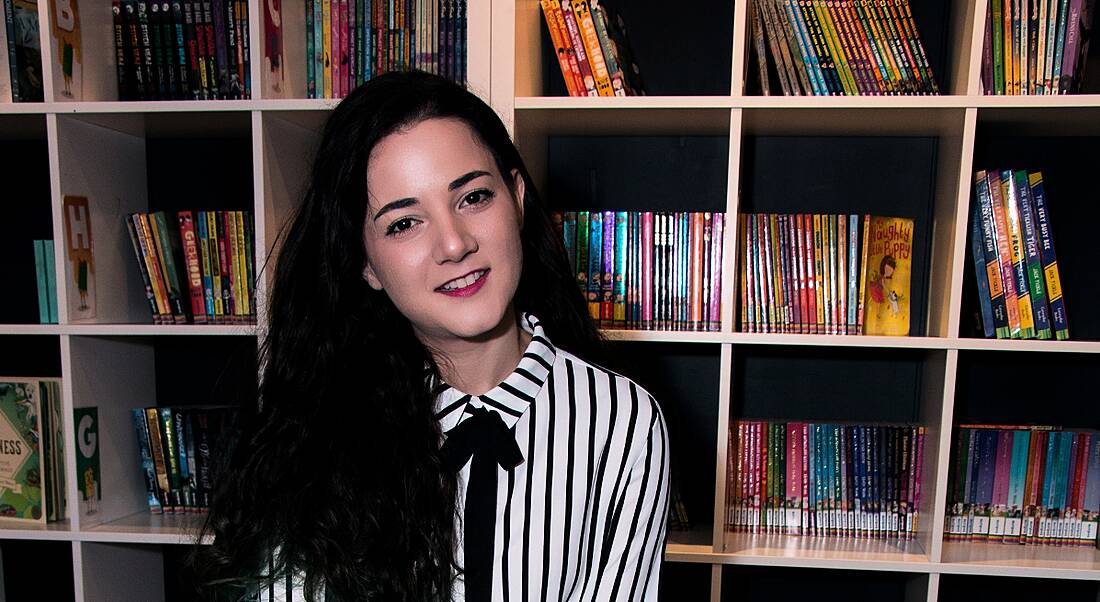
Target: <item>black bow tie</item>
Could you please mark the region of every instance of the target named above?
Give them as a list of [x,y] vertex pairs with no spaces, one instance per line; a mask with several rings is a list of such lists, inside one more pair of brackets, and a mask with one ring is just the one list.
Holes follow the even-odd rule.
[[496,412],[481,407],[466,410],[472,416],[449,431],[441,451],[450,468],[457,472],[472,458],[463,515],[464,545],[464,576],[466,601],[477,602],[491,600],[497,488],[497,466],[510,471],[523,461],[523,457],[511,431]]

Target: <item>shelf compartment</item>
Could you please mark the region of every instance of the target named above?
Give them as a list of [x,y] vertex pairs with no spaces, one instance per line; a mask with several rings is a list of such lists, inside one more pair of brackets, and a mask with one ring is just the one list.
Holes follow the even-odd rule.
[[[57,116],[57,130],[59,138],[60,192],[56,201],[59,205],[63,195],[85,196],[89,201],[95,253],[95,317],[68,316],[72,322],[87,324],[152,324],[152,317],[132,244],[123,219],[132,212],[194,210],[243,210],[255,213],[251,143],[251,115],[246,112],[196,115],[181,113],[118,115],[113,113]],[[75,286],[59,287],[59,303],[70,297],[69,306],[75,306]],[[71,282],[72,267],[67,263],[63,272]]]
[[[1100,144],[1100,108],[1092,109],[1068,109],[1070,116],[1060,120],[1046,111],[1034,111],[1041,119],[1031,120],[1027,114],[1033,111],[998,111],[1004,119],[990,117],[987,111],[979,111],[973,164],[966,176],[970,181],[970,202],[973,203],[973,171],[985,169],[1023,169],[1042,172],[1052,236],[1055,248],[1071,341],[1100,341],[1100,317],[1090,310],[1094,299],[1100,294],[1100,270],[1095,261],[1095,232],[1092,226],[1100,220],[1100,204],[1082,201],[1095,196],[1095,156]],[[973,271],[973,261],[967,248],[961,315],[960,336],[981,336],[980,324],[975,318],[978,314],[978,296]]]
[[[909,542],[898,540],[869,541],[891,545],[904,545],[909,550],[931,550],[934,517],[933,504],[937,494],[936,469],[940,456],[939,441],[949,350],[755,346],[735,346],[732,359],[729,424],[739,420],[782,422],[792,421],[858,424],[920,425],[925,434],[917,531]],[[835,537],[789,536],[794,541],[822,541],[826,547],[856,545],[868,540]],[[727,551],[743,545],[748,534],[727,530],[724,537]],[[733,491],[727,486],[725,507],[734,501]],[[729,449],[726,458],[736,458],[737,449]],[[786,542],[786,536],[760,540]]]
[[98,407],[102,498],[97,513],[76,516],[81,532],[92,532],[96,527],[141,514],[149,514],[147,496],[131,409],[157,406],[232,405],[247,407],[256,402],[258,378],[257,343],[253,337],[219,337],[206,339],[194,336],[139,337],[73,336],[69,342],[73,371],[70,382],[74,407]]
[[33,541],[4,539],[0,544],[0,554],[2,560],[3,592],[6,600],[74,600],[74,565],[71,543],[59,541]]
[[[946,0],[938,0],[933,2],[909,1],[919,40],[927,57],[933,77],[941,94],[964,94],[970,49],[970,30],[974,9],[966,3],[957,3]],[[743,48],[737,48],[746,56],[745,94],[761,95],[762,91],[755,52],[749,50],[754,44],[751,36],[752,26],[746,24],[746,37]],[[770,47],[761,50],[768,57],[769,73],[774,73],[775,63],[782,69],[779,57],[773,57]],[[770,87],[773,95],[782,95],[782,89],[779,79],[773,75],[770,79]],[[768,39],[765,35],[765,46]]]
[[[50,240],[54,246],[57,265],[64,261],[64,255],[56,250],[65,248],[55,240],[51,203],[51,193],[46,121],[43,116],[27,115],[0,115],[0,178],[5,184],[5,234],[0,240],[0,282],[4,282],[9,294],[0,295],[0,322],[14,324],[39,324],[38,284],[34,240]],[[47,276],[56,283],[56,270]]]
[[[648,95],[729,95],[731,90],[732,57],[735,2],[714,0],[693,4],[692,10],[671,10],[668,4],[653,0],[617,2],[612,5],[621,15],[626,24],[632,50]],[[514,11],[515,96],[568,96],[567,90],[545,20],[539,2],[531,0],[516,0]]]
[[1008,576],[1100,580],[1100,551],[1093,546],[1083,547],[1028,545],[1012,545],[988,543],[944,542],[941,561],[944,573],[993,574]]
[[[769,129],[747,128],[751,134],[742,139],[739,213],[840,213],[906,217],[914,219],[912,272],[910,283],[910,336],[949,336],[949,302],[952,285],[951,269],[957,211],[957,173],[961,160],[962,135],[937,136],[783,135]],[[739,224],[734,233],[741,238]],[[746,122],[753,112],[745,111]],[[858,111],[848,115],[856,120]],[[740,294],[734,296],[740,306]]]
[[0,341],[0,377],[49,377],[60,378],[62,374],[62,357],[60,337],[48,334],[5,334]]

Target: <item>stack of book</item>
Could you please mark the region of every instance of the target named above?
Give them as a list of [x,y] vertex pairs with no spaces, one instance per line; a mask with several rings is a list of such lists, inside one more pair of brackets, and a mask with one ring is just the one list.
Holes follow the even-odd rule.
[[112,0],[116,70],[120,100],[174,100],[247,99],[251,97],[248,0]]
[[254,239],[252,215],[249,211],[180,211],[174,217],[164,212],[131,214],[125,219],[155,324],[255,324],[254,265]]
[[306,0],[306,74],[308,98],[342,98],[358,85],[376,75],[393,71],[417,69],[441,75],[459,83],[465,83],[467,67],[467,29],[466,0],[412,0],[403,2],[392,0]]
[[743,332],[823,334],[907,335],[909,330],[910,302],[910,280],[913,246],[913,220],[905,218],[835,214],[741,214],[740,218],[740,327]]
[[58,324],[58,319],[56,282],[55,275],[55,252],[52,240],[33,240],[34,245],[39,316],[41,324]]
[[231,436],[235,417],[235,408],[220,407],[150,407],[131,410],[139,448],[140,466],[145,481],[149,511],[153,513],[171,513],[200,512],[208,509],[214,486],[215,459],[211,454],[223,449],[227,437]]
[[975,200],[971,217],[971,254],[975,269],[984,336],[988,338],[1049,339],[1065,340],[1069,338],[1068,324],[1056,257],[1048,205],[1041,172],[1005,169],[975,172]]
[[40,102],[44,100],[42,67],[37,0],[4,0],[0,5],[0,10],[4,19],[4,26],[0,28],[0,74],[7,74],[10,78],[10,98],[0,98],[0,101],[23,102]]
[[948,497],[945,537],[948,541],[982,541],[1017,544],[1096,546],[1100,516],[1100,433],[1093,431],[1073,431],[1045,426],[960,425],[957,434]]
[[921,480],[925,431],[921,426],[888,426],[739,420],[732,423],[729,432],[727,473],[729,477],[727,529],[740,532],[893,539],[909,539],[917,531],[921,494]]
[[939,93],[934,77],[907,0],[754,0],[750,5],[752,37],[762,94],[771,95],[771,74],[775,74],[784,95],[922,95]]
[[634,60],[624,21],[620,15],[598,0],[541,0],[541,6],[563,77],[570,96],[632,96],[645,94],[640,72]]
[[1029,1],[989,0],[985,24],[982,70],[982,86],[986,95],[1042,95],[1076,93],[1081,91],[1092,28],[1094,0],[1053,0]]
[[603,328],[718,331],[721,323],[722,245],[725,217],[723,213],[697,212],[657,212],[568,211],[554,213],[570,263],[574,266],[578,284],[587,297],[591,316]]
[[65,460],[62,412],[61,379],[0,378],[0,454],[5,459],[0,464],[0,520],[13,520],[42,523],[66,519],[66,514]]

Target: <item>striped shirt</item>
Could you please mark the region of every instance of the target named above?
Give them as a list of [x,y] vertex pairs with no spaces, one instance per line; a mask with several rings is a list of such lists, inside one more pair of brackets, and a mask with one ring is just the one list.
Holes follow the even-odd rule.
[[[493,601],[655,601],[666,532],[669,497],[669,450],[667,429],[660,408],[649,393],[629,379],[554,347],[536,318],[526,313],[519,322],[533,337],[515,370],[484,395],[470,395],[444,384],[436,398],[437,417],[444,435],[481,407],[498,413],[512,432],[525,460],[511,471],[498,468],[492,595]],[[468,461],[459,474],[460,518],[470,466]],[[302,600],[299,592],[278,588],[272,599]],[[465,600],[462,576],[455,579],[454,600]],[[456,516],[459,538],[455,555],[462,566],[461,522]]]

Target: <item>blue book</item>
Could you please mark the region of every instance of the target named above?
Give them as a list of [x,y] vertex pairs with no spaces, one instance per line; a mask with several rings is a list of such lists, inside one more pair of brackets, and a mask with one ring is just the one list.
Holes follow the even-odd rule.
[[993,200],[990,189],[990,182],[983,170],[975,173],[975,186],[979,208],[978,215],[981,226],[981,236],[984,259],[983,268],[987,278],[996,338],[1010,338],[1011,334],[1008,319],[1003,277],[997,243],[997,237],[993,207]]
[[147,493],[147,502],[150,512],[159,514],[163,511],[161,502],[157,494],[158,486],[155,468],[150,446],[150,434],[145,413],[142,409],[132,409],[131,415],[136,434],[136,438],[138,443],[141,468],[145,481]]
[[1060,340],[1069,339],[1068,322],[1064,298],[1063,299],[1050,219],[1041,172],[1029,173],[1030,190],[1036,213],[1037,232],[1039,237],[1039,250],[1050,307],[1055,339]]
[[48,241],[38,240],[33,240],[36,272],[37,292],[39,316],[39,323],[44,324],[51,323],[49,309],[49,290],[46,282],[47,278],[47,270],[44,244]]
[[972,212],[971,223],[971,253],[974,265],[982,320],[983,333],[986,338],[994,338],[996,329],[994,322],[989,286],[989,280],[986,270],[984,250],[982,241],[980,205],[975,204]]
[[1034,318],[1034,327],[1038,339],[1052,339],[1050,312],[1044,282],[1044,277],[1038,248],[1039,244],[1036,223],[1037,219],[1028,181],[1027,171],[1018,170],[1014,172],[1015,185],[1018,191],[1017,199],[1022,233],[1025,264]]
[[600,308],[603,265],[602,261],[603,243],[603,214],[599,211],[591,211],[589,215],[587,293],[588,308],[591,318],[599,324],[600,318]]
[[45,274],[45,281],[47,292],[49,323],[54,324],[59,323],[56,281],[55,248],[52,240],[45,240],[43,246],[46,267]]

